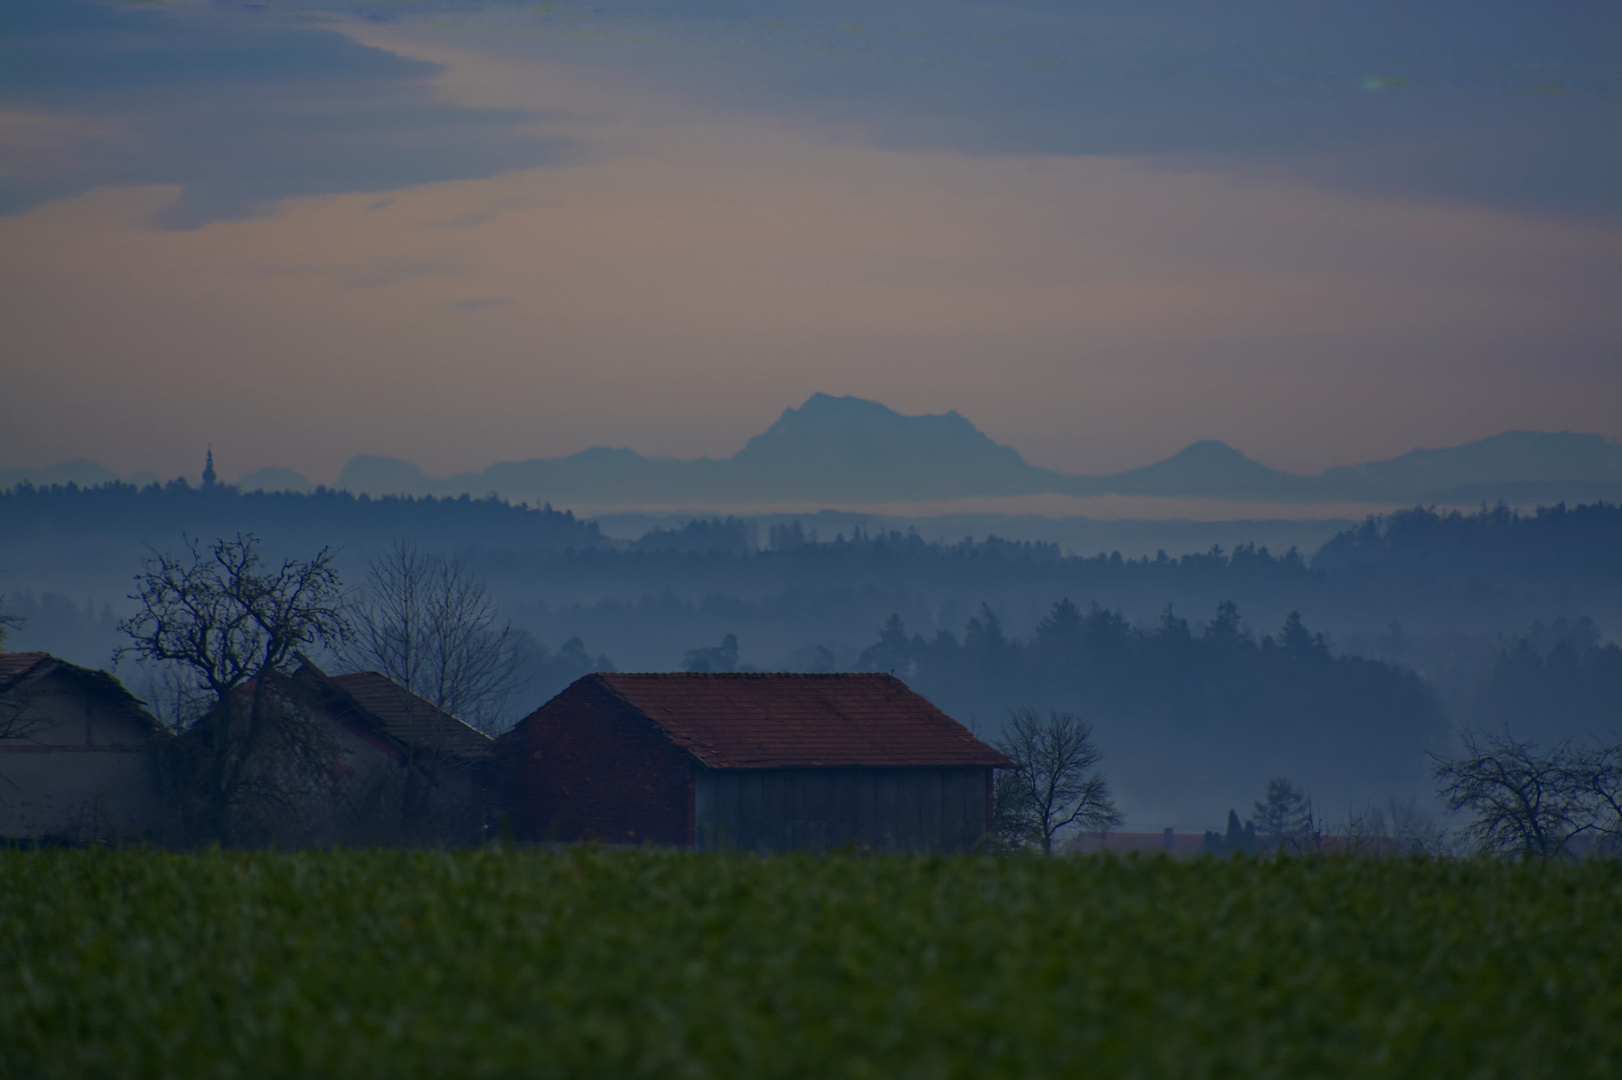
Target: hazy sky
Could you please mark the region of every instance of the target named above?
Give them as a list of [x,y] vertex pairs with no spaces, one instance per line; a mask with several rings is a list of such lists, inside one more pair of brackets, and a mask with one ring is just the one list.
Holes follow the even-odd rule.
[[4,0],[0,19],[0,468],[88,457],[121,471],[194,472],[209,442],[228,477],[271,464],[330,481],[351,453],[395,454],[438,474],[606,444],[680,456],[725,455],[814,391],[864,396],[909,413],[957,410],[1040,465],[1086,473],[1146,463],[1198,438],[1221,438],[1273,466],[1305,471],[1523,428],[1622,433],[1622,7],[1612,2],[1035,2],[648,0],[594,7],[557,3],[84,3],[77,0]]

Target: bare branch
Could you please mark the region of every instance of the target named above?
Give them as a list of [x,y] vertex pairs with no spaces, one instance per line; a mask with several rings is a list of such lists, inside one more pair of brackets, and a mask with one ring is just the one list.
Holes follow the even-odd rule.
[[156,553],[144,562],[135,595],[140,609],[118,626],[131,642],[114,652],[114,663],[131,654],[143,660],[184,665],[215,702],[224,702],[236,688],[262,672],[284,669],[300,649],[343,641],[349,631],[332,549],[324,548],[308,561],[286,559],[275,571],[263,568],[256,535],[239,533],[234,539],[218,539],[205,551],[197,539],[185,539],[186,554]]
[[1600,838],[1600,853],[1606,855],[1622,855],[1622,745],[1606,746],[1602,744],[1592,749],[1574,753],[1566,769],[1566,780],[1578,794],[1588,822]]
[[1577,782],[1566,743],[1540,756],[1535,744],[1513,740],[1508,734],[1483,737],[1467,730],[1461,734],[1465,754],[1455,759],[1439,761],[1433,772],[1440,784],[1439,792],[1451,810],[1469,810],[1476,818],[1464,831],[1483,853],[1529,857],[1549,857],[1567,853],[1569,840],[1593,827],[1581,784]]
[[5,651],[5,642],[9,632],[23,626],[24,620],[19,614],[6,610],[4,606],[5,599],[4,594],[0,594],[0,652]]
[[502,709],[520,682],[520,634],[500,618],[499,608],[484,587],[457,562],[421,553],[408,541],[399,541],[387,552],[371,560],[366,585],[353,607],[356,632],[344,658],[355,668],[377,671],[451,714],[489,733],[499,727]]
[[1035,841],[1051,854],[1055,837],[1067,831],[1102,831],[1118,825],[1121,819],[1102,776],[1095,770],[1103,755],[1093,743],[1091,725],[1068,713],[1051,712],[1045,719],[1030,708],[1011,710],[998,748],[1017,766],[1014,770],[999,775],[994,794],[1000,804],[994,811],[999,832],[1010,842]]
[[[290,785],[305,788],[320,756],[318,734],[268,689],[305,647],[341,644],[350,632],[332,550],[325,547],[309,560],[285,559],[276,567],[265,566],[252,533],[203,546],[188,537],[184,554],[153,553],[137,578],[139,610],[119,625],[131,642],[115,652],[114,662],[129,654],[158,667],[155,679],[165,680],[176,705],[172,723],[185,724],[207,712],[208,723],[193,725],[182,742],[182,798],[196,826],[222,839],[256,841],[292,798]],[[251,682],[252,694],[238,693]]]

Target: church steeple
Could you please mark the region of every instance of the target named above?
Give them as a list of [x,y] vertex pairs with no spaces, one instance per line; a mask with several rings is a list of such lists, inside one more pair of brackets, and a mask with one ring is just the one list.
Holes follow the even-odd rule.
[[212,457],[212,450],[210,446],[207,452],[205,467],[202,474],[202,483],[204,487],[211,487],[215,485],[217,477],[213,464]]

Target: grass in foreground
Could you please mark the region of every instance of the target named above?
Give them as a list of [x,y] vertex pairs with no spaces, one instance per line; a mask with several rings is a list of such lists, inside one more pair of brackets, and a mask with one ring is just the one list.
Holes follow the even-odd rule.
[[165,853],[88,851],[0,851],[0,1076],[127,1076],[1316,1077],[1622,1077],[1622,867],[1340,860],[1214,861],[797,856],[759,858],[580,849],[560,852]]

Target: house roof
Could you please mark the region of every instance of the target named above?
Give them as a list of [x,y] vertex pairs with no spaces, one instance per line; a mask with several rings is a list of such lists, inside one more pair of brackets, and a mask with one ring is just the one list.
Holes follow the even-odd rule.
[[70,663],[45,652],[0,653],[0,694],[20,690],[26,683],[35,682],[51,675],[61,676],[88,693],[100,696],[111,701],[139,724],[157,734],[166,734],[166,730],[147,709],[142,701],[136,697],[115,677],[105,671],[86,668]]
[[25,652],[23,653],[0,653],[0,692],[4,691],[12,685],[25,679],[34,669],[39,668],[54,659],[48,652]]
[[325,677],[376,720],[386,733],[408,746],[466,758],[488,757],[491,753],[492,739],[376,671]]
[[[414,749],[466,760],[492,757],[492,739],[376,671],[330,676],[305,655],[297,654],[301,666],[290,676],[275,672],[269,674],[269,687],[303,707],[318,709],[330,719],[359,728],[381,739],[395,754]],[[254,679],[236,688],[232,697],[245,702],[253,693]],[[199,728],[212,723],[213,712],[198,724]]]
[[882,674],[718,674],[692,673],[634,674],[602,673],[586,676],[581,682],[596,682],[661,728],[676,743],[710,768],[1009,766],[1010,761],[893,676]]

